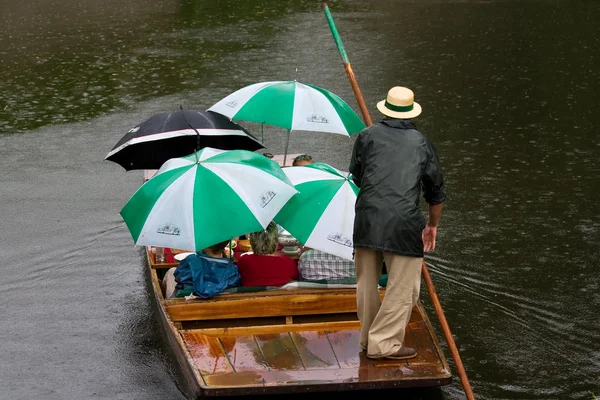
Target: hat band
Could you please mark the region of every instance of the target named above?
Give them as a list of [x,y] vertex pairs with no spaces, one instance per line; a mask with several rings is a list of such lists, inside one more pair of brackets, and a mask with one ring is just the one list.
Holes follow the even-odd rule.
[[400,112],[407,112],[413,110],[414,106],[414,103],[408,106],[398,106],[391,104],[386,100],[385,103],[385,107],[393,111]]

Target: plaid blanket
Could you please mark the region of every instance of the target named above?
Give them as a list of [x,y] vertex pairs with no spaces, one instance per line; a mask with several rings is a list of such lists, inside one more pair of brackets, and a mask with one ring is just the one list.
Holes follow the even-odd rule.
[[314,249],[311,249],[301,254],[298,263],[298,269],[302,280],[338,280],[356,276],[354,261],[345,259],[331,254]]

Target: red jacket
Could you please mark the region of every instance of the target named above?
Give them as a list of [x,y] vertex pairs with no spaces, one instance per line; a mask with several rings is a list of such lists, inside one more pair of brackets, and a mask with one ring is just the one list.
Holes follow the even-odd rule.
[[270,256],[266,255],[246,254],[248,255],[241,256],[237,263],[238,269],[241,276],[241,286],[281,286],[291,281],[299,279],[299,275],[296,261],[283,255]]

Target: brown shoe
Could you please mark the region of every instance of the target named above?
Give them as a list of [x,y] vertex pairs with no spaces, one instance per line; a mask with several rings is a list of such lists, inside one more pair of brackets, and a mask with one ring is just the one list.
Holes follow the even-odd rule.
[[397,352],[383,358],[392,359],[398,359],[398,360],[414,358],[417,354],[416,350],[414,348],[402,346]]
[[373,359],[393,359],[398,360],[409,359],[415,357],[417,354],[416,350],[413,348],[402,346],[398,351],[390,355],[382,357],[374,357],[366,356]]

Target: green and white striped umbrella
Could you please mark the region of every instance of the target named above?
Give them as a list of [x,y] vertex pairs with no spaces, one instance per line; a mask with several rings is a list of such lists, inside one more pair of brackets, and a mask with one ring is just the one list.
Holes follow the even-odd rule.
[[289,142],[290,130],[297,130],[336,133],[348,136],[359,132],[366,126],[351,107],[338,96],[327,90],[315,86],[292,81],[273,81],[257,83],[247,86],[227,96],[212,106],[208,110],[222,114],[236,121],[247,121],[287,128],[284,156],[284,166],[287,157]]
[[299,193],[290,200],[275,217],[275,221],[287,230],[303,245],[351,260],[353,251],[353,230],[356,200],[359,189],[348,175],[324,163],[315,163],[300,167],[290,167],[284,168],[284,172],[295,186]]
[[120,212],[133,238],[136,245],[151,245],[197,251],[239,235],[264,229],[286,203],[297,191],[277,163],[260,154],[243,150],[225,151],[207,147],[196,153],[180,158],[169,159],[158,171],[155,176],[148,181],[134,194]]
[[363,122],[350,106],[334,93],[319,87],[294,81],[272,81],[253,84],[240,89],[224,98],[208,109],[226,116],[233,120],[240,120],[256,122],[285,128],[289,130],[297,130],[327,132],[345,135],[350,135],[360,132],[365,126]]

